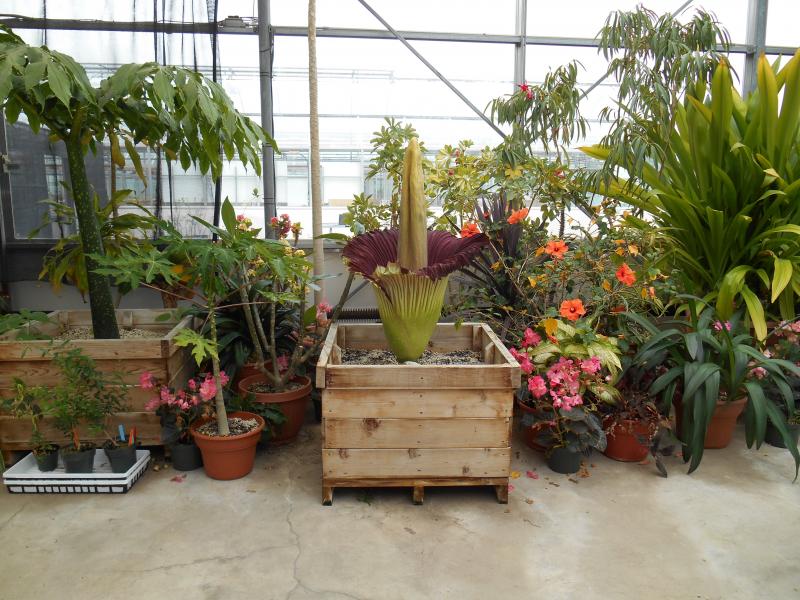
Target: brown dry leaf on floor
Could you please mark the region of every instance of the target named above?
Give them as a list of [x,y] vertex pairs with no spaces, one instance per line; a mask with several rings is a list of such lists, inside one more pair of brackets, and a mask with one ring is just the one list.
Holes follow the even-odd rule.
[[156,472],[157,472],[162,468],[157,464],[153,466],[153,471]]
[[578,475],[579,475],[580,478],[587,478],[591,476],[591,475],[587,468],[582,464]]
[[557,482],[548,481],[548,484],[556,487],[560,487],[560,484],[556,483]]
[[574,483],[577,484],[579,483],[579,481],[571,477],[569,477],[568,480],[569,481]]
[[256,490],[254,489],[247,489],[246,492],[249,493],[256,493]]
[[534,500],[530,498],[526,498],[525,501],[527,504],[532,505],[534,502]]
[[519,471],[511,471],[510,475],[512,479],[516,479],[520,478],[521,474]]

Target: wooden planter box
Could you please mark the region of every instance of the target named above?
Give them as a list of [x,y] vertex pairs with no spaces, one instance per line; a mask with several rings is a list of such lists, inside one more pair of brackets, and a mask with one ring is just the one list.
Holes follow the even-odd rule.
[[499,502],[507,502],[511,455],[510,438],[514,393],[520,383],[520,366],[486,324],[468,323],[458,327],[453,324],[439,324],[430,343],[430,350],[441,352],[468,349],[481,351],[484,361],[482,365],[342,365],[341,355],[344,348],[363,349],[388,348],[381,324],[339,324],[331,327],[317,366],[316,381],[322,392],[323,477],[322,484],[323,504],[331,504],[334,487],[412,487],[414,503],[422,503],[425,486],[494,486]]
[[[117,310],[118,326],[164,332],[161,338],[113,340],[77,340],[65,342],[52,342],[48,340],[25,341],[16,339],[18,331],[10,332],[0,337],[0,397],[13,395],[13,380],[18,378],[30,385],[52,385],[57,383],[61,373],[50,363],[50,352],[63,346],[78,347],[88,356],[94,359],[100,371],[119,373],[124,382],[133,386],[128,391],[127,411],[113,416],[108,423],[108,433],[115,434],[118,424],[123,424],[127,431],[136,426],[139,441],[144,445],[161,445],[159,418],[153,413],[144,411],[144,405],[153,395],[153,390],[144,390],[138,387],[140,374],[149,370],[157,379],[175,387],[182,387],[194,372],[194,362],[188,349],[175,346],[174,337],[182,329],[191,326],[192,318],[187,316],[179,322],[172,320],[158,321],[159,316],[172,310]],[[0,414],[0,448],[4,452],[29,449],[31,429],[28,421]],[[81,326],[92,325],[89,310],[52,311],[49,315],[54,324],[35,325],[42,334],[53,335],[65,326]],[[49,419],[44,419],[40,425],[43,434],[51,443],[64,444],[66,440],[61,432],[54,428]],[[103,438],[90,436],[85,432],[87,441],[103,442]]]

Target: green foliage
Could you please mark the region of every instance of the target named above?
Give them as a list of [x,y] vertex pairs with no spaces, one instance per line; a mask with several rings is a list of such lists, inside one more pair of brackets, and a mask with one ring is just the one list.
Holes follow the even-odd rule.
[[81,450],[79,427],[83,425],[87,426],[90,432],[96,435],[103,433],[106,418],[125,409],[126,397],[126,387],[119,375],[102,373],[97,368],[94,360],[84,354],[80,348],[69,348],[52,351],[51,363],[60,371],[60,381],[54,386],[30,386],[21,382],[17,384],[18,395],[28,397],[32,407],[38,404],[40,413],[53,417],[56,426],[72,443],[75,450]]
[[31,311],[27,309],[22,309],[17,313],[11,313],[0,315],[0,336],[15,330],[20,330],[15,334],[14,339],[21,340],[28,340],[41,339],[46,338],[38,330],[36,324],[48,324],[52,322],[46,313],[38,311]]
[[352,234],[355,235],[388,227],[391,220],[391,207],[387,205],[376,203],[371,195],[362,194],[354,195],[352,203],[347,207],[347,211],[343,218],[344,224],[348,226]]
[[[52,140],[64,140],[67,150],[73,198],[79,227],[82,252],[87,256],[104,254],[103,238],[85,172],[84,155],[87,151],[97,152],[98,144],[109,142],[113,164],[124,167],[123,145],[140,179],[145,180],[137,148],[139,144],[162,149],[168,160],[179,161],[184,170],[195,164],[202,173],[210,172],[213,178],[221,177],[223,156],[230,161],[236,154],[245,166],[251,165],[260,173],[259,154],[263,143],[275,144],[263,129],[237,111],[221,86],[188,69],[151,63],[123,65],[97,88],[92,86],[84,69],[70,57],[48,48],[30,46],[4,26],[0,26],[0,107],[9,123],[14,123],[24,113],[34,133],[46,126]],[[90,258],[86,266],[86,286],[89,291],[94,332],[99,337],[119,337],[109,283],[105,275],[96,271],[95,259]],[[79,265],[79,257],[74,256],[56,263],[52,275],[60,281],[69,264]],[[75,271],[76,282],[81,278],[79,269]]]
[[[417,138],[418,134],[412,125],[404,125],[392,118],[385,118],[386,123],[379,131],[375,132],[372,141],[372,149],[375,155],[369,166],[367,178],[373,178],[382,173],[386,174],[392,186],[390,205],[390,227],[397,228],[399,221],[400,195],[403,176],[403,162],[406,145],[413,139]],[[420,144],[421,153],[425,152],[424,144]],[[427,166],[427,161],[423,161],[423,169]]]
[[[138,202],[127,200],[132,192],[128,190],[118,190],[105,205],[101,205],[99,195],[93,195],[93,208],[97,217],[105,253],[110,256],[118,256],[122,248],[134,248],[138,246],[148,246],[147,235],[153,228],[152,214]],[[55,291],[59,291],[63,283],[73,284],[82,295],[88,291],[88,274],[86,270],[83,248],[80,242],[80,234],[77,232],[70,235],[61,237],[45,256],[39,278],[47,278]],[[41,229],[55,223],[62,231],[66,228],[76,226],[75,212],[72,207],[59,202],[47,200],[43,202],[50,207],[52,212],[46,213],[41,226],[30,233],[29,238],[35,237]],[[135,212],[119,212],[131,209]]]
[[500,125],[512,125],[512,131],[499,149],[506,164],[516,166],[534,153],[540,144],[548,154],[552,147],[559,158],[566,154],[566,148],[572,141],[585,137],[587,122],[580,112],[581,92],[577,84],[579,62],[574,61],[547,72],[541,85],[520,84],[518,90],[513,94],[495,99],[489,105],[491,118]]
[[658,14],[642,6],[637,6],[633,11],[612,11],[598,35],[599,52],[608,60],[607,77],[612,77],[619,85],[615,105],[602,109],[600,119],[610,123],[610,130],[601,143],[611,150],[610,159],[597,175],[607,181],[614,167],[623,162],[630,163],[633,172],[640,172],[650,160],[658,160],[663,149],[652,141],[649,128],[656,127],[660,138],[668,139],[674,124],[674,111],[681,102],[685,90],[698,82],[710,82],[713,72],[723,55],[717,51],[717,45],[727,48],[730,42],[729,35],[712,14],[700,9],[685,23],[681,20],[682,14]]
[[[738,306],[745,305],[758,338],[763,340],[767,333],[763,305],[777,302],[782,318],[794,318],[797,294],[800,290],[800,162],[798,147],[800,136],[800,54],[795,57],[776,73],[763,56],[758,64],[758,89],[744,102],[733,87],[728,62],[720,62],[709,90],[701,81],[674,110],[675,125],[664,139],[660,123],[641,124],[650,144],[659,150],[660,159],[637,170],[637,156],[627,155],[619,165],[635,176],[629,181],[613,178],[602,191],[652,216],[662,242],[665,262],[679,270],[684,290],[714,300],[723,319],[729,317]],[[595,157],[613,161],[617,153],[608,148],[595,146],[584,151]],[[631,218],[630,225],[649,230],[650,222]]]
[[49,397],[33,392],[18,378],[14,378],[14,396],[2,399],[0,403],[0,408],[15,418],[29,420],[31,427],[31,444],[34,454],[45,454],[50,452],[55,448],[45,440],[40,432],[39,425],[40,420],[45,417],[50,409]]
[[216,345],[213,340],[209,340],[202,334],[192,329],[184,328],[174,338],[175,344],[180,347],[191,347],[191,351],[198,367],[205,361],[218,356]]
[[689,473],[698,468],[702,458],[706,433],[710,419],[718,400],[729,401],[748,398],[744,414],[747,445],[759,447],[763,442],[768,419],[778,429],[795,460],[796,474],[800,465],[800,453],[794,443],[790,443],[785,414],[766,398],[764,391],[769,386],[778,390],[786,408],[786,415],[795,411],[795,399],[787,378],[800,376],[800,367],[786,360],[769,358],[755,348],[753,339],[746,333],[741,333],[741,311],[733,315],[729,322],[720,321],[717,312],[709,306],[695,312],[694,306],[703,304],[699,298],[692,298],[690,318],[664,321],[658,326],[638,315],[629,312],[628,317],[644,328],[647,333],[632,364],[645,370],[660,369],[662,374],[651,384],[650,394],[661,394],[663,414],[668,414],[674,399],[680,394],[682,409],[682,431],[678,432],[683,445],[684,460],[690,463]]

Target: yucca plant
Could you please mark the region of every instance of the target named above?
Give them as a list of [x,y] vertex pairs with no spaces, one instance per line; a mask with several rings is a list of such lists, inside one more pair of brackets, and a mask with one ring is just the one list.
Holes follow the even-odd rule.
[[[757,69],[758,88],[744,101],[733,86],[730,67],[724,58],[716,68],[710,88],[701,81],[688,89],[683,104],[677,105],[668,138],[662,135],[663,128],[656,122],[642,122],[640,128],[659,151],[652,163],[638,166],[633,155],[622,156],[615,165],[628,170],[632,179],[613,178],[599,190],[639,209],[653,220],[629,218],[629,223],[640,228],[658,227],[667,260],[678,271],[685,291],[714,301],[722,319],[727,319],[740,306],[744,306],[757,336],[762,341],[767,334],[764,306],[776,303],[783,319],[793,319],[800,286],[800,157],[797,150],[800,139],[800,51],[782,68],[770,64],[762,54]],[[617,160],[609,147],[594,146],[581,150],[601,160]]]
[[415,137],[408,145],[404,156],[399,229],[373,231],[352,238],[343,249],[343,256],[350,271],[361,275],[371,281],[377,299],[379,311],[389,346],[400,362],[414,361],[424,352],[441,314],[449,273],[469,264],[473,257],[489,240],[481,234],[459,239],[446,231],[427,231],[427,209],[424,192],[424,180],[420,147]]

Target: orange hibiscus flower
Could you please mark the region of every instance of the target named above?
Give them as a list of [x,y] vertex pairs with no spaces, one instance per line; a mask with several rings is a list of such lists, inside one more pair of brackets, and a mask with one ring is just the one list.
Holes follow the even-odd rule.
[[467,238],[476,235],[481,234],[477,224],[473,222],[467,222],[462,226],[461,233],[461,238]]
[[636,277],[634,271],[624,262],[617,271],[616,274],[616,279],[627,286],[632,286],[636,281]]
[[564,255],[568,249],[568,245],[564,241],[560,240],[556,240],[547,242],[544,252],[556,259],[562,259]]
[[580,299],[570,299],[562,302],[560,306],[560,315],[565,318],[571,321],[576,321],[586,313],[585,307]]
[[515,224],[521,221],[526,218],[529,212],[529,208],[523,208],[517,211],[513,211],[507,220],[509,224]]

